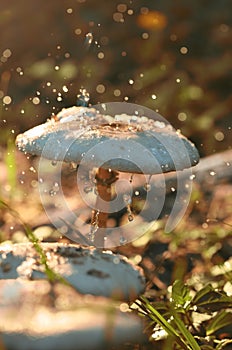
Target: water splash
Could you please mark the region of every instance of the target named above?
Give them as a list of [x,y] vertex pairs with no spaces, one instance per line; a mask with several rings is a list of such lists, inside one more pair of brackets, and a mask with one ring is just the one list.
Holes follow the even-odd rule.
[[86,89],[81,87],[80,92],[77,96],[77,106],[86,107],[88,107],[90,98],[90,96]]
[[84,45],[86,48],[87,49],[89,49],[93,41],[93,34],[90,32],[88,32],[85,36],[85,40]]

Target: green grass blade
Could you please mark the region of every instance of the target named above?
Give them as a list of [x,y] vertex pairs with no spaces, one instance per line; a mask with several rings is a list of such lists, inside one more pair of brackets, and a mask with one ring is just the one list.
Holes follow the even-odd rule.
[[160,325],[169,335],[173,337],[176,342],[183,348],[181,349],[190,350],[196,349],[199,350],[196,348],[192,348],[188,346],[185,341],[177,331],[172,326],[169,322],[167,322],[165,318],[155,309],[145,297],[140,297],[140,301],[142,302],[145,307],[147,311],[147,316],[154,321]]
[[232,324],[232,313],[224,310],[223,310],[217,314],[215,315],[217,316],[213,317],[206,328],[206,332],[207,336],[211,336],[212,335],[217,331],[224,327],[228,326]]
[[176,311],[173,308],[172,313],[172,314],[174,318],[176,324],[181,333],[185,338],[188,343],[191,347],[192,350],[201,350],[200,346],[198,344],[193,336],[188,330],[183,322]]
[[2,200],[0,198],[0,206],[8,210],[10,214],[20,222],[23,226],[26,234],[31,243],[33,243],[34,247],[38,254],[39,255],[41,264],[44,266],[45,272],[49,281],[52,282],[58,281],[64,284],[71,286],[69,282],[64,278],[51,269],[48,264],[46,255],[41,246],[39,243],[39,241],[30,228],[27,224],[23,221],[18,212],[13,209],[6,203]]

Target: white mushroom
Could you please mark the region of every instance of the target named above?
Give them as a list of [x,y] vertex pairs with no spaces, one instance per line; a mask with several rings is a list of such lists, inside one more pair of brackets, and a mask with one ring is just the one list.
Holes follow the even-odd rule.
[[138,343],[143,342],[144,338],[142,331],[143,327],[141,318],[129,312],[125,312],[125,303],[113,302],[109,299],[102,297],[80,295],[71,288],[67,286],[59,284],[52,285],[47,281],[43,280],[35,281],[19,280],[0,280],[0,322],[1,344],[4,343],[4,349],[19,350],[39,350],[43,349],[50,350],[93,350],[109,348],[120,349],[125,342]]
[[[17,137],[16,142],[18,149],[26,153],[37,155],[53,160],[80,163],[84,161],[89,167],[97,167],[98,171],[95,178],[96,188],[99,195],[92,217],[91,223],[90,242],[96,246],[104,247],[104,231],[102,236],[98,229],[107,227],[108,207],[112,197],[112,186],[118,178],[118,171],[133,173],[156,174],[185,169],[197,164],[199,160],[199,154],[193,143],[178,132],[169,124],[159,118],[156,120],[145,115],[135,113],[127,114],[121,111],[127,104],[122,104],[120,111],[111,115],[100,113],[98,109],[83,107],[71,107],[63,110],[45,123],[25,132]],[[105,206],[104,211],[100,206],[103,199]]]
[[[121,300],[133,300],[145,291],[145,279],[141,268],[133,265],[124,256],[107,251],[102,252],[92,247],[83,247],[79,245],[67,245],[60,243],[40,243],[42,248],[46,254],[49,266],[57,273],[61,275],[75,288],[82,294],[89,294],[108,297]],[[41,264],[38,254],[32,244],[28,243],[20,243],[22,244],[6,245],[0,246],[0,279],[4,279],[21,278],[31,280],[44,279],[47,277]]]

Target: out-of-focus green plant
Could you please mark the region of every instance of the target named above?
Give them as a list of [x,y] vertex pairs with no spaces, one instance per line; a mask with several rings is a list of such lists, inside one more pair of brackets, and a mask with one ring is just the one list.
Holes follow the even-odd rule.
[[49,281],[52,282],[59,281],[67,285],[70,285],[69,282],[60,275],[52,270],[49,266],[48,262],[47,257],[40,244],[39,240],[34,234],[30,227],[23,221],[18,212],[13,209],[4,201],[0,199],[0,208],[7,210],[9,214],[13,216],[15,220],[19,221],[20,223],[23,227],[26,235],[30,242],[34,245],[35,249],[38,254],[40,258],[40,264],[44,266],[45,274],[46,274]]
[[176,280],[173,284],[169,298],[160,301],[150,302],[147,298],[143,297],[139,298],[136,304],[138,312],[148,319],[149,327],[150,339],[157,342],[161,340],[165,343],[162,349],[166,349],[165,344],[169,342],[169,337],[176,344],[175,349],[196,350],[207,350],[222,349],[232,342],[231,337],[232,326],[232,299],[222,289],[220,290],[209,284],[197,291],[193,289],[179,280]]
[[7,142],[7,148],[4,156],[4,160],[6,165],[7,171],[7,181],[9,188],[10,198],[13,198],[14,195],[16,190],[17,180],[17,170],[15,152],[15,146],[14,142],[12,138],[9,138]]

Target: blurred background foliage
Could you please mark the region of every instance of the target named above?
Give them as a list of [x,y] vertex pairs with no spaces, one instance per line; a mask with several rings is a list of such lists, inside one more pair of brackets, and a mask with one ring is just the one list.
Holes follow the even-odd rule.
[[0,144],[6,145],[9,137],[45,121],[52,114],[64,107],[76,104],[78,91],[82,87],[86,88],[91,96],[91,103],[117,101],[126,101],[143,105],[157,111],[196,143],[202,156],[231,147],[232,73],[232,8],[230,0],[196,0],[187,2],[183,0],[127,1],[100,1],[90,0],[44,1],[26,0],[22,2],[13,0],[1,0],[0,7]]

